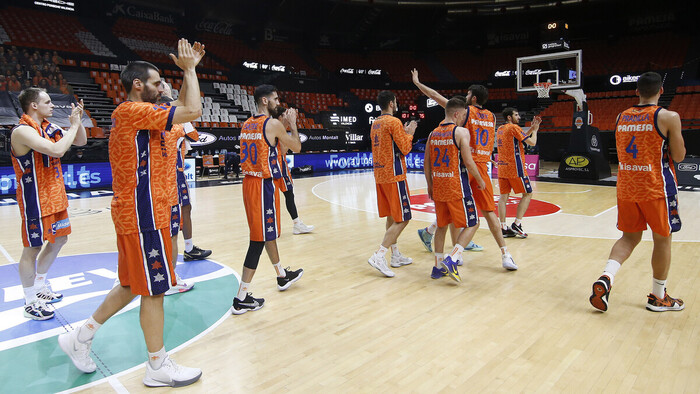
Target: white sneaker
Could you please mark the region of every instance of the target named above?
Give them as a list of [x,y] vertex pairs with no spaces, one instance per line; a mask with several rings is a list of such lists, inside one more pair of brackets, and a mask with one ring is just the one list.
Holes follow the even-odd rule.
[[293,227],[293,234],[297,235],[300,234],[309,233],[313,231],[315,227],[315,226],[311,225],[307,225],[302,222],[298,222],[300,223],[295,223]]
[[194,283],[187,283],[179,277],[179,276],[176,272],[176,285],[171,287],[165,292],[165,296],[182,293],[186,292],[190,290],[194,287]]
[[461,258],[456,261],[458,267],[459,266],[463,266],[464,263],[463,258],[463,257]]
[[150,362],[146,362],[146,373],[142,383],[149,387],[160,387],[164,386],[177,387],[187,386],[199,380],[202,374],[201,370],[197,368],[191,368],[178,365],[166,355],[160,368],[156,370],[151,367]]
[[406,265],[412,264],[412,259],[408,257],[403,255],[399,252],[395,254],[392,253],[391,262],[391,264],[390,262],[391,267],[396,268]]
[[502,256],[502,267],[508,270],[517,270],[518,268],[513,259],[511,253],[507,253]]
[[368,263],[373,267],[380,271],[383,274],[388,277],[393,277],[395,276],[394,272],[389,269],[385,257],[375,253],[368,259]]
[[63,296],[61,293],[57,293],[52,291],[49,281],[47,280],[44,285],[36,294],[37,298],[47,304],[58,302],[62,300]]
[[34,302],[29,304],[25,304],[24,309],[24,316],[33,320],[41,321],[50,319],[54,317],[54,311],[47,307],[46,303],[42,299],[38,299]]
[[96,369],[96,365],[90,356],[92,340],[83,343],[78,340],[78,330],[73,330],[58,336],[58,342],[60,347],[69,357],[75,366],[81,371],[85,373],[93,373]]

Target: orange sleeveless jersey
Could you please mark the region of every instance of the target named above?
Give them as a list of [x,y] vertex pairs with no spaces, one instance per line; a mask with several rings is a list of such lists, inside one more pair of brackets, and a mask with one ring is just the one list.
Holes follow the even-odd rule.
[[412,147],[413,136],[406,133],[400,120],[392,115],[385,114],[379,116],[373,123],[371,127],[371,133],[373,162],[375,181],[378,184],[399,182],[406,179],[406,174],[407,170],[405,160],[405,155],[409,153]]
[[491,161],[491,157],[495,140],[495,115],[489,110],[470,105],[467,109],[467,116],[464,127],[470,131],[470,143],[472,155],[475,162],[483,162],[487,163]]
[[265,135],[265,128],[270,117],[260,114],[247,119],[241,130],[240,139],[241,152],[240,154],[241,170],[244,175],[262,178],[281,178],[281,173],[277,161],[277,151],[276,146],[269,143]]
[[[43,217],[66,210],[68,205],[60,159],[31,150],[23,156],[17,156],[12,152],[12,161],[17,183],[16,195],[22,219]],[[44,138],[54,143],[60,140],[63,135],[63,129],[44,120],[38,133]],[[20,120],[19,125],[27,125],[25,121]]]
[[637,105],[626,110],[621,113],[616,125],[615,133],[619,167],[617,181],[617,193],[618,199],[628,201],[645,201],[677,195],[677,183],[674,166],[669,156],[668,145],[668,138],[660,133],[657,122],[658,113],[662,108],[655,105]]
[[468,173],[461,159],[460,150],[457,146],[455,140],[454,133],[457,126],[453,123],[443,123],[431,132],[426,149],[429,149],[432,173],[433,185],[433,191],[432,195],[434,200],[444,202],[458,200],[471,196],[471,189],[469,183]]
[[171,132],[165,132],[165,141],[167,153],[167,162],[168,167],[167,171],[168,183],[172,185],[172,190],[169,190],[169,199],[171,206],[177,205],[179,202],[179,191],[177,183],[178,159],[179,152],[178,149],[178,145],[179,139],[185,136],[184,128],[182,124],[176,124],[172,126]]
[[111,213],[117,234],[128,234],[162,229],[170,226],[171,198],[173,183],[169,181],[168,170],[175,167],[168,159],[169,151],[166,146],[166,134],[171,133],[172,119],[176,108],[167,104],[157,105],[152,103],[127,101],[119,105],[112,113],[112,126],[109,139],[109,156],[113,180],[113,196]]
[[504,124],[497,129],[498,159],[498,178],[520,178],[528,176],[524,161],[524,150],[521,142],[528,138],[528,134],[523,131],[518,125],[512,124]]

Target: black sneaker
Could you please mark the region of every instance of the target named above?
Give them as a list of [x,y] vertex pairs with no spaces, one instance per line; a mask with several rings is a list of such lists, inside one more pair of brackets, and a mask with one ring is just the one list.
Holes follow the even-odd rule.
[[518,225],[517,225],[514,223],[513,222],[510,228],[514,234],[516,236],[520,238],[525,238],[529,235],[522,230],[522,224]]
[[506,228],[508,229],[502,229],[502,234],[504,238],[508,238],[515,237],[516,233],[510,228]]
[[188,252],[184,251],[184,261],[186,261],[201,260],[206,258],[212,254],[212,250],[205,250],[201,249],[196,246],[193,245],[192,251]]
[[283,291],[289,288],[293,283],[297,281],[302,277],[303,273],[303,269],[299,269],[295,271],[291,271],[289,266],[285,269],[286,273],[286,276],[282,278],[278,277],[277,279],[278,285],[278,290]]
[[231,309],[231,313],[235,315],[239,315],[244,313],[248,311],[255,311],[263,307],[265,300],[262,298],[253,298],[251,293],[247,293],[246,298],[242,301],[235,296],[233,300],[233,305]]
[[611,289],[612,285],[611,284],[610,279],[607,275],[603,275],[592,285],[592,293],[590,297],[589,296],[589,301],[593,307],[602,312],[607,311],[608,307],[608,302]]
[[54,312],[48,309],[46,305],[43,301],[39,300],[30,304],[26,304],[24,310],[24,316],[33,320],[46,320],[50,319],[54,317]]

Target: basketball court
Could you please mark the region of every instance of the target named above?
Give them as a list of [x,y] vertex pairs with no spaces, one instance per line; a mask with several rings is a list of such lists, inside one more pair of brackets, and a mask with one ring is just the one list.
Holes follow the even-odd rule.
[[[511,273],[501,268],[499,251],[483,221],[474,240],[486,249],[481,252],[466,252],[461,283],[428,277],[434,259],[419,242],[416,231],[434,219],[424,195],[426,185],[421,173],[408,174],[414,218],[398,241],[403,253],[415,259],[413,264],[396,270],[396,278],[385,278],[365,262],[383,235],[384,221],[377,218],[372,171],[356,172],[295,180],[297,203],[306,222],[317,226],[313,234],[291,235],[291,219],[283,212],[283,236],[278,240],[283,264],[306,269],[303,280],[284,293],[277,292],[273,267],[263,258],[252,288],[268,302],[262,310],[239,316],[228,315],[248,241],[240,184],[193,188],[195,240],[214,251],[210,261],[180,263],[176,269],[185,278],[197,282],[192,292],[166,297],[165,346],[176,351],[176,361],[203,369],[202,382],[184,389],[189,392],[450,391],[572,391],[692,391],[700,383],[696,334],[699,269],[695,263],[700,219],[697,212],[700,196],[693,192],[680,192],[683,230],[674,236],[670,289],[687,303],[685,312],[657,314],[644,310],[649,289],[651,244],[648,233],[616,279],[608,313],[595,312],[588,302],[591,284],[597,278],[619,233],[616,229],[615,187],[535,182],[532,209],[522,222],[529,238],[506,240],[520,270]],[[53,288],[66,294],[53,320],[38,322],[17,318],[22,296],[12,297],[19,283],[16,265],[22,250],[15,230],[20,226],[16,205],[0,206],[0,217],[8,230],[0,235],[4,265],[0,361],[15,374],[27,379],[13,379],[11,391],[37,392],[85,389],[89,392],[146,392],[142,382],[144,345],[135,307],[114,318],[98,333],[92,351],[99,370],[90,376],[78,372],[58,347],[55,335],[87,318],[113,284],[116,246],[109,209],[109,195],[70,200],[73,233],[50,272]],[[12,361],[18,357],[35,360],[36,372]]]

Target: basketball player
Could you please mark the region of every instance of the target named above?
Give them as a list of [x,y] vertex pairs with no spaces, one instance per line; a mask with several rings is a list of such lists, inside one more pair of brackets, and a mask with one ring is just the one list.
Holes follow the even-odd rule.
[[[293,235],[309,233],[314,230],[314,225],[307,225],[299,218],[297,208],[295,202],[293,188],[293,183],[290,170],[286,160],[286,152],[289,150],[278,140],[277,151],[279,169],[282,175],[280,178],[275,178],[275,183],[278,188],[283,194],[285,198],[286,208],[293,221]],[[290,108],[276,118],[284,125],[286,130],[291,130],[291,127],[297,129],[296,122],[290,123],[289,119],[291,111],[295,112],[294,117],[296,118],[297,109]]]
[[[468,175],[473,173],[477,188],[483,190],[485,184],[472,157],[469,141],[469,130],[456,125],[463,124],[467,116],[466,101],[459,96],[447,101],[445,105],[445,120],[431,132],[426,145],[424,161],[424,171],[428,187],[429,197],[434,200],[438,227],[435,236],[435,263],[431,275],[434,280],[448,274],[456,282],[461,282],[456,263],[462,259],[463,245],[467,245],[478,229],[479,220],[475,202],[473,198]],[[450,223],[461,229],[451,253],[443,258],[444,241],[447,227]],[[438,261],[442,267],[438,268]]]
[[180,366],[170,359],[163,345],[163,330],[164,326],[163,295],[175,281],[174,266],[170,239],[171,205],[168,195],[173,186],[167,175],[169,164],[164,140],[165,134],[171,132],[172,125],[191,121],[201,116],[200,92],[195,68],[204,54],[204,47],[197,42],[192,46],[185,38],[178,41],[178,56],[170,55],[174,63],[184,71],[182,105],[177,107],[156,104],[163,91],[158,68],[148,62],[138,61],[128,64],[119,77],[129,98],[113,111],[109,145],[110,161],[112,169],[114,194],[111,212],[117,235],[119,284],[112,289],[94,313],[80,328],[60,335],[57,342],[78,369],[86,373],[94,373],[96,366],[90,355],[91,344],[95,334],[102,324],[132,301],[137,294],[141,296],[140,322],[148,352],[144,384],[148,386],[186,386],[201,378],[202,370]]
[[[260,309],[264,304],[264,299],[251,297],[250,284],[257,268],[264,247],[277,273],[278,290],[284,291],[303,276],[303,269],[293,270],[282,268],[276,242],[280,234],[279,192],[275,185],[274,179],[281,178],[278,162],[277,146],[280,142],[294,152],[301,151],[301,143],[296,126],[291,128],[291,135],[287,134],[284,125],[277,119],[286,109],[280,105],[277,89],[271,85],[260,85],[255,89],[254,96],[258,109],[257,114],[247,120],[242,127],[240,136],[241,156],[241,166],[244,177],[242,186],[244,204],[250,232],[250,244],[245,258],[241,283],[237,294],[233,300],[232,314],[237,315]],[[296,125],[296,111],[290,111],[287,117],[290,124]]]
[[[542,119],[536,116],[531,123],[531,127],[526,134],[518,125],[520,121],[520,116],[516,108],[508,107],[503,110],[503,116],[507,123],[499,127],[497,131],[498,161],[498,179],[500,194],[498,209],[503,237],[515,237],[526,238],[528,234],[523,231],[521,221],[528,207],[532,197],[532,189],[524,160],[524,151],[521,146],[521,142],[531,146],[536,145],[538,129]],[[509,228],[506,224],[506,206],[511,189],[514,193],[522,193],[521,200],[518,205],[514,222]]]
[[390,247],[392,251],[391,266],[396,268],[413,263],[412,259],[400,254],[397,244],[397,239],[408,223],[411,218],[411,214],[408,185],[406,181],[406,169],[405,155],[409,153],[412,147],[412,141],[417,125],[415,121],[408,122],[403,126],[399,119],[393,116],[398,108],[397,100],[393,92],[385,90],[378,93],[377,102],[381,109],[381,113],[373,123],[371,129],[372,149],[379,218],[386,217],[386,230],[383,240],[378,249],[368,260],[369,264],[388,277],[395,277],[394,272],[388,267],[385,255]]
[[678,113],[664,109],[658,105],[659,97],[663,94],[662,79],[658,73],[648,72],[641,75],[637,82],[637,94],[640,98],[639,103],[618,115],[615,132],[619,166],[617,184],[617,228],[624,233],[614,245],[602,275],[594,284],[590,302],[597,310],[604,312],[608,309],[609,295],[617,272],[641,240],[643,231],[648,227],[652,230],[653,248],[651,259],[653,276],[652,291],[647,297],[646,309],[657,312],[682,310],[685,306],[683,300],[670,297],[666,291],[666,282],[671,262],[671,248],[672,234],[682,229],[678,209],[677,183],[673,162],[680,162],[684,159],[686,151],[681,131],[681,122]]
[[82,100],[77,106],[71,104],[70,126],[68,130],[64,130],[45,119],[52,116],[54,107],[49,96],[43,88],[27,88],[21,92],[18,98],[24,113],[11,135],[11,146],[12,162],[17,182],[16,195],[21,217],[21,231],[23,248],[19,263],[19,272],[25,298],[24,316],[34,320],[46,320],[54,317],[54,312],[45,305],[61,301],[63,295],[52,291],[46,279],[48,271],[71,232],[67,211],[68,205],[60,159],[73,144],[81,146],[86,144],[87,138],[85,130],[81,123],[83,108]]
[[[501,251],[502,265],[506,270],[517,270],[518,268],[507,248],[495,210],[493,187],[490,178],[488,166],[491,160],[495,138],[495,115],[483,107],[488,100],[488,91],[483,85],[471,85],[466,96],[467,108],[467,115],[464,121],[460,125],[470,131],[470,140],[471,154],[481,177],[485,182],[485,188],[478,189],[474,174],[469,173],[469,178],[473,197],[477,207],[488,224],[490,230]],[[418,70],[412,69],[413,83],[427,96],[443,107],[447,105],[447,99],[436,91],[419,82]],[[432,226],[425,229],[419,230],[419,236],[425,247],[430,251],[431,234]],[[474,250],[483,249],[478,245],[474,244]]]

